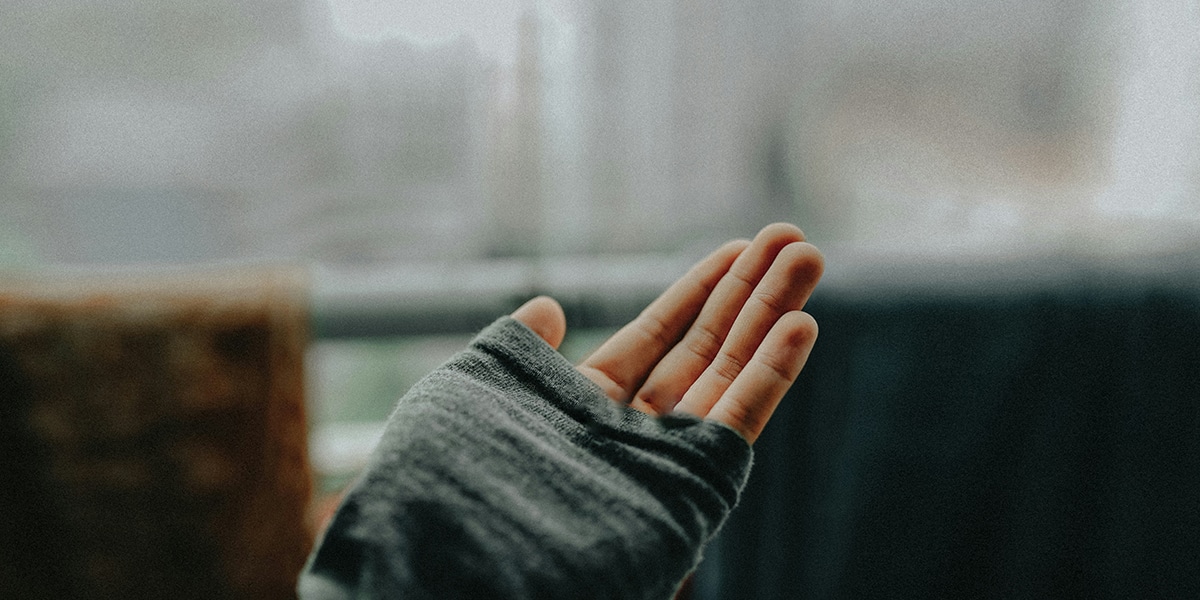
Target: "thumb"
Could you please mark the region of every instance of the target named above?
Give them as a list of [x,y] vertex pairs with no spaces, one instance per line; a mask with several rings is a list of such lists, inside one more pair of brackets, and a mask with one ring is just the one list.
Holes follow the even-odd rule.
[[566,322],[563,310],[557,301],[547,296],[538,296],[528,301],[511,314],[512,318],[522,323],[538,335],[556,350],[560,346],[566,332]]

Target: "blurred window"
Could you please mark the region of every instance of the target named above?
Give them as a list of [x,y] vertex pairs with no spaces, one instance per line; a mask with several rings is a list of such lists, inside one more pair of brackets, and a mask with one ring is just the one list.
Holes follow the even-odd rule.
[[[322,423],[358,423],[382,420],[394,398],[462,341],[410,337],[420,333],[465,333],[476,316],[530,292],[553,290],[580,297],[618,299],[616,314],[594,306],[579,319],[601,328],[710,247],[779,219],[796,222],[825,249],[834,272],[839,261],[969,255],[982,258],[1046,254],[1133,255],[1195,246],[1200,220],[1200,6],[1193,2],[915,0],[854,2],[750,1],[516,0],[131,0],[123,2],[9,0],[0,19],[0,269],[261,261],[299,262],[316,268],[320,336],[383,328],[400,341],[326,340],[314,347],[312,372]],[[443,325],[428,326],[431,305]],[[397,269],[428,276],[394,276]]]
[[1130,251],[1191,236],[1200,209],[1200,7],[1182,0],[1150,3],[914,0],[849,4],[760,0],[747,3],[562,0],[377,3],[364,0],[138,0],[118,3],[17,1],[6,5],[0,44],[0,265],[107,264],[279,259],[357,265],[412,261],[463,261],[565,254],[679,252],[747,234],[770,220],[795,220],[824,245],[912,252],[993,252],[1032,247],[1042,251]]

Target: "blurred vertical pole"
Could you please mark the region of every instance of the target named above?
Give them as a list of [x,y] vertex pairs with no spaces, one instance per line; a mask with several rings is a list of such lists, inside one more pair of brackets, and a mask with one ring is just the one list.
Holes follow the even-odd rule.
[[1098,213],[1127,221],[1129,217],[1182,217],[1194,221],[1200,214],[1200,81],[1200,7],[1194,2],[1167,1],[1151,3],[1130,3],[1121,5],[1120,24],[1123,32],[1120,63],[1121,76],[1117,92],[1119,105],[1111,148],[1109,185],[1096,199]]
[[546,206],[543,190],[543,108],[542,103],[541,29],[540,18],[534,9],[528,9],[521,16],[519,28],[519,47],[514,82],[505,81],[507,74],[500,72],[493,84],[493,101],[494,119],[492,135],[496,138],[491,151],[492,207],[490,255],[504,257],[520,256],[524,257],[540,255]]

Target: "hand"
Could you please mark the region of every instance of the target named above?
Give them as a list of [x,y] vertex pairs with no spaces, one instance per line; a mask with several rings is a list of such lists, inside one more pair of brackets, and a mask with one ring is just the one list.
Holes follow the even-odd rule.
[[[753,443],[804,365],[817,337],[817,326],[812,317],[801,310],[823,272],[823,257],[796,226],[776,223],[761,230],[753,241],[730,241],[701,261],[576,368],[600,386],[610,398],[654,416],[679,411],[724,423]],[[512,314],[556,349],[566,333],[565,317],[556,300],[538,296]]]

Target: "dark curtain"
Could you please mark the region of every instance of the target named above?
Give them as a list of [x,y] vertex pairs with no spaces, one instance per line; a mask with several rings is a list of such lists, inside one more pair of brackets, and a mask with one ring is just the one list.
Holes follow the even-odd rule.
[[757,444],[756,466],[740,506],[707,554],[695,581],[698,598],[1077,598],[1200,597],[1200,300],[1192,270],[1159,278],[1126,278],[1105,272],[974,285],[966,268],[955,285],[871,290],[869,285],[817,295],[808,308],[820,324],[820,337],[809,364]]

